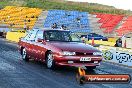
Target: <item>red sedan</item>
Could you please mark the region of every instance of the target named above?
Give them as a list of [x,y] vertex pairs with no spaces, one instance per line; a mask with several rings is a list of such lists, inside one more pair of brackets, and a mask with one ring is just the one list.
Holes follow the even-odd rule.
[[58,30],[48,29],[42,30],[38,29],[34,29],[30,31],[29,31],[27,35],[23,38],[21,38],[18,44],[19,44],[19,49],[22,56],[22,59],[26,61],[29,61],[30,58],[41,61],[46,63],[47,68],[54,69],[56,65],[67,66],[84,66],[88,68],[93,69],[97,67],[100,63],[102,59],[102,53],[98,50],[90,45],[83,43],[82,42],[78,36],[71,32],[67,30]]

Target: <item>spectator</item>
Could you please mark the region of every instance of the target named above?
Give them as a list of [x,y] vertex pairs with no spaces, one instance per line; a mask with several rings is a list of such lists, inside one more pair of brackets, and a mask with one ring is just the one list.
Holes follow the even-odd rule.
[[57,29],[57,24],[55,22],[52,26],[52,29]]
[[8,20],[10,17],[11,16],[8,16]]
[[27,30],[29,30],[29,26],[27,26]]
[[54,29],[54,24],[53,25],[52,23],[51,28]]
[[11,27],[16,24],[12,23],[11,22],[10,27]]
[[24,30],[27,30],[27,26],[25,22],[24,26]]
[[115,48],[116,47],[122,47],[122,39],[120,38],[116,40]]
[[26,22],[26,19],[24,19],[24,22]]
[[30,17],[33,18],[34,18],[34,14],[33,16]]
[[5,18],[3,21],[6,22]]
[[28,19],[28,22],[30,22],[30,19]]
[[55,22],[54,27],[57,28],[57,24]]
[[61,29],[66,30],[66,26],[63,25],[62,24]]
[[11,23],[10,26],[11,27],[14,25]]
[[77,17],[76,19],[79,24],[81,19],[80,18],[80,17]]

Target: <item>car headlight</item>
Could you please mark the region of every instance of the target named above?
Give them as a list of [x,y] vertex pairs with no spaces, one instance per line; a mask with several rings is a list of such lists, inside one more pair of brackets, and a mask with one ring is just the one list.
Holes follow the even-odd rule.
[[72,55],[75,55],[75,52],[63,51],[63,55],[70,55],[68,56]]
[[94,52],[93,55],[101,55],[102,57],[103,53],[101,52]]

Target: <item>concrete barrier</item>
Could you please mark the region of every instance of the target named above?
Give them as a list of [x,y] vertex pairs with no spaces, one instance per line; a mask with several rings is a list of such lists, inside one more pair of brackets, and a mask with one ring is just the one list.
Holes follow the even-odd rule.
[[118,38],[113,37],[109,37],[108,40],[108,42],[112,42],[116,43],[116,41]]
[[128,66],[131,66],[132,68],[132,49],[120,48],[118,47],[104,46],[101,45],[101,46],[97,48],[103,52],[104,61],[107,61],[116,63]]
[[[116,44],[113,42],[104,41],[98,40],[94,40],[95,45],[96,44],[103,45],[114,46]],[[86,43],[91,44],[92,42],[92,40],[88,40],[90,41],[86,41]]]
[[11,32],[7,32],[6,39],[10,41],[17,42],[19,41],[19,38],[23,37],[27,34],[22,31],[18,32],[19,31],[13,32],[15,31]]

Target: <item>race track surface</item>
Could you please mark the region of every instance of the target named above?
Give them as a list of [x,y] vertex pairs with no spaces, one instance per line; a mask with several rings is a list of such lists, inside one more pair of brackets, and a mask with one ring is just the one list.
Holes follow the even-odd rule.
[[[46,68],[45,64],[38,62],[32,61],[28,62],[24,62],[21,58],[21,56],[18,51],[17,48],[17,44],[9,42],[1,38],[0,39],[0,88],[132,88],[132,82],[129,83],[131,84],[86,84],[82,86],[78,85],[75,78],[77,70],[77,68],[73,67],[61,67],[57,69],[54,71]],[[102,62],[100,67],[98,67],[93,71],[86,72],[89,74],[130,74],[132,77],[132,68],[130,68],[113,64],[106,62]]]

